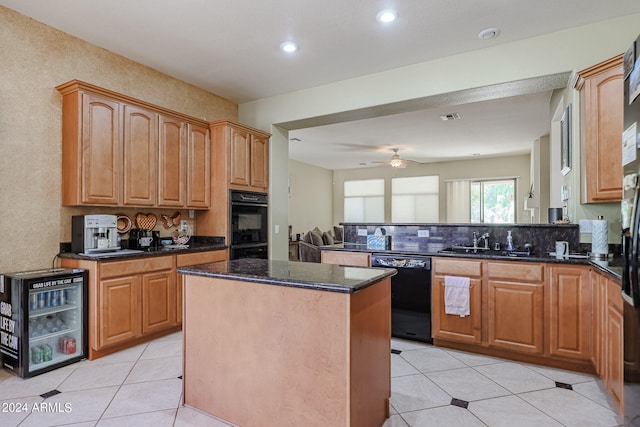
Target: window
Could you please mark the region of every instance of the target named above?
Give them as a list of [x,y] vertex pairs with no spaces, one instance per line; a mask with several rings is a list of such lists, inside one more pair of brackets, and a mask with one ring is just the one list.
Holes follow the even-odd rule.
[[344,222],[384,222],[384,179],[372,179],[368,180],[353,180],[344,182]]
[[392,222],[397,223],[422,223],[439,222],[439,176],[419,176],[415,177],[392,178],[392,197],[391,201],[392,213]]
[[470,189],[471,223],[515,223],[515,190],[516,178],[511,179],[471,181]]

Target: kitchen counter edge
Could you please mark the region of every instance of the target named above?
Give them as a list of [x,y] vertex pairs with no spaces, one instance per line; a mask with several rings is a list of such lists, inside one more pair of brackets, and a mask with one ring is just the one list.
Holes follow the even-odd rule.
[[[332,264],[308,263],[293,261],[284,261],[247,258],[243,259],[181,267],[176,270],[181,274],[257,283],[342,293],[353,293],[376,283],[395,274],[397,270],[388,268],[352,267],[341,266]],[[355,269],[360,270],[356,278],[347,276]]]
[[186,254],[192,253],[223,250],[228,249],[228,246],[224,244],[201,244],[195,243],[186,248],[160,248],[156,250],[146,251],[135,253],[127,253],[110,257],[93,257],[70,252],[64,252],[57,255],[60,258],[105,262],[119,261],[139,258]]
[[494,255],[476,254],[452,253],[426,252],[422,252],[414,250],[404,250],[398,249],[382,250],[367,248],[367,244],[348,243],[328,245],[318,247],[322,250],[377,253],[393,255],[416,256],[444,257],[451,258],[482,259],[523,262],[537,262],[578,265],[587,265],[595,268],[621,282],[622,270],[622,257],[614,257],[610,263],[615,265],[605,266],[596,261],[589,258],[579,258],[559,259],[548,255],[546,256],[534,255],[523,257],[517,257]]

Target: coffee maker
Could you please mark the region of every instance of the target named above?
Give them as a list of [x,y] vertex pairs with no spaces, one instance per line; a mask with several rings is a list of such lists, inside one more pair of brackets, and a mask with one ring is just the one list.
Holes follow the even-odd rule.
[[129,249],[148,249],[152,246],[156,247],[158,245],[154,243],[154,239],[156,243],[159,239],[155,239],[152,234],[160,233],[155,231],[149,233],[149,230],[142,228],[132,228],[129,232],[130,237],[129,240]]
[[95,214],[92,215],[86,215],[72,216],[72,235],[71,250],[75,253],[90,253],[112,251],[119,250],[117,226],[117,215]]

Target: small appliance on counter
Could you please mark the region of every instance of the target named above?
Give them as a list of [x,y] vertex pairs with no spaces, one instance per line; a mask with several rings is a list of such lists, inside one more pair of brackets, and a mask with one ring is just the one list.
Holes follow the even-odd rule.
[[146,249],[150,247],[154,244],[154,238],[148,230],[143,228],[132,228],[129,232],[129,248],[134,249]]
[[90,253],[116,251],[121,249],[118,243],[117,215],[96,214],[91,215],[72,216],[72,234],[71,251],[77,253],[92,254]]

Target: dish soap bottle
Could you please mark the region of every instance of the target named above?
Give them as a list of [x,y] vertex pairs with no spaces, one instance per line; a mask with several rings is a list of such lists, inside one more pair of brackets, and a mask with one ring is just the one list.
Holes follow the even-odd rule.
[[508,231],[508,235],[507,236],[505,250],[509,251],[513,251],[514,249],[513,240],[512,236],[511,231]]

